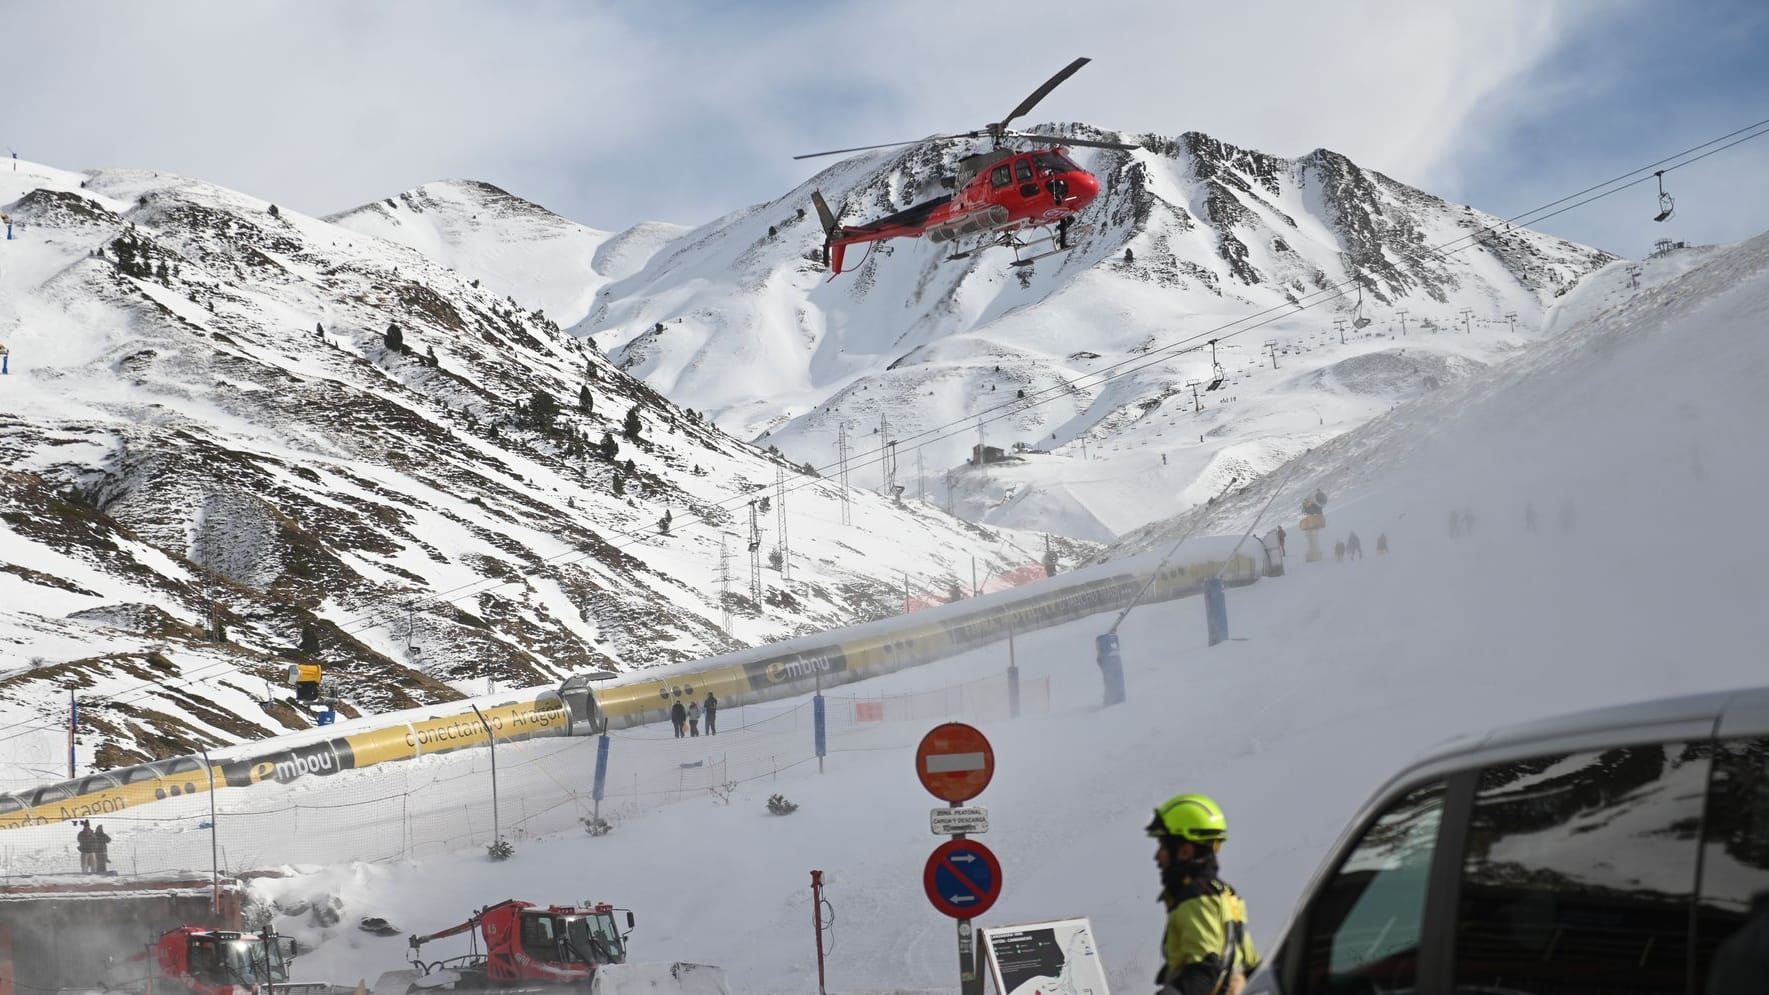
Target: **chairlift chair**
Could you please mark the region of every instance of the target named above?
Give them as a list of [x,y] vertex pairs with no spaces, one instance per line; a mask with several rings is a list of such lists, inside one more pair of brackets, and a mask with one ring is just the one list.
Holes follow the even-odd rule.
[[1652,218],[1656,222],[1663,222],[1669,219],[1674,214],[1674,200],[1663,188],[1663,170],[1657,170],[1654,175],[1658,178],[1659,195],[1658,193],[1660,212]]
[[1209,342],[1211,349],[1212,363],[1213,367],[1212,378],[1205,390],[1212,391],[1218,389],[1223,385],[1226,379],[1226,373],[1223,367],[1217,360],[1216,350],[1217,340],[1212,338]]

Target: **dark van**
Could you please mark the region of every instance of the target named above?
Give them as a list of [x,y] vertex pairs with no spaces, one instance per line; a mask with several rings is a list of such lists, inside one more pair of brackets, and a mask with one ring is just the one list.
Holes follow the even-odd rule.
[[1726,995],[1769,990],[1769,687],[1686,697],[1581,713],[1507,729],[1418,763],[1389,782],[1359,814],[1305,892],[1272,955],[1247,986],[1246,995],[1406,992],[1499,995]]

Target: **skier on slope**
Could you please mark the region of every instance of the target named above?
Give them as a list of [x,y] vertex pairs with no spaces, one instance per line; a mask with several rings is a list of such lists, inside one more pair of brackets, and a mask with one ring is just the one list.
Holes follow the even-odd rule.
[[1237,995],[1247,975],[1261,963],[1248,930],[1245,905],[1239,895],[1218,877],[1217,853],[1227,837],[1225,816],[1216,802],[1201,794],[1181,794],[1158,806],[1146,833],[1160,842],[1154,858],[1161,871],[1163,889],[1160,899],[1168,910],[1162,946],[1164,961],[1156,979],[1161,995]]

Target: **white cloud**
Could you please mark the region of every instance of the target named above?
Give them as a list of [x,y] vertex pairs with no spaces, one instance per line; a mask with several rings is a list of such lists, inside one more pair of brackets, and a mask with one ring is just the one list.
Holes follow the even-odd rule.
[[593,226],[614,229],[646,218],[696,223],[784,192],[822,164],[793,162],[791,154],[974,127],[1005,114],[1023,95],[1078,54],[1095,59],[1022,122],[1083,120],[1103,127],[1170,134],[1191,130],[1288,157],[1323,146],[1433,192],[1486,192],[1466,163],[1483,138],[1550,106],[1604,99],[1604,76],[1547,75],[1542,67],[1600,20],[1593,12],[1634,6],[1585,0],[1493,0],[1477,5],[1420,4],[1412,0],[1214,4],[1157,0],[1078,6],[1070,0],[1024,0],[1011,8],[943,2],[754,5],[590,3],[324,2],[240,4],[210,0],[174,6],[69,3],[14,10],[9,35],[39,40],[9,54],[9,76],[30,81],[37,98],[10,106],[6,139],[24,155],[70,168],[122,165],[190,173],[317,213],[339,210],[436,178],[486,179]]

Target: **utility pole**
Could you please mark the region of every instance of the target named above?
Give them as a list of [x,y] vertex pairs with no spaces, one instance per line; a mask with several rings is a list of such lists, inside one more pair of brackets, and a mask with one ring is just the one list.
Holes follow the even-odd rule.
[[986,440],[985,421],[980,415],[977,423],[979,436],[976,463],[979,466],[986,464],[987,460],[986,450],[987,450]]
[[923,455],[922,451],[923,447],[918,446],[916,452],[916,463],[918,486],[918,501],[925,504],[925,475],[923,465]]
[[1408,313],[1408,309],[1399,309],[1397,312],[1400,319],[1403,337],[1405,337],[1407,333],[1406,328],[1406,318]]
[[721,629],[730,636],[730,615],[728,599],[731,575],[727,535],[721,532],[719,568],[721,623]]
[[891,496],[894,482],[894,467],[891,458],[890,440],[888,433],[888,418],[885,412],[881,411],[879,433],[880,437],[879,450],[881,462],[881,492],[887,496]]
[[487,736],[491,752],[491,776],[492,810],[494,833],[494,845],[502,840],[499,821],[496,749],[496,736],[478,706],[468,703],[479,718]]
[[750,563],[750,585],[752,597],[759,601],[762,589],[760,557],[761,537],[758,520],[758,503],[754,498],[749,501],[750,527],[748,541],[748,548]]
[[1464,320],[1466,334],[1471,334],[1471,319],[1472,310],[1464,308],[1459,312]]
[[847,426],[845,420],[838,425],[839,482],[841,495],[842,513],[842,525],[851,525],[851,518],[848,487],[848,467]]
[[1278,364],[1277,353],[1278,341],[1274,339],[1270,340],[1266,340],[1264,344],[1265,349],[1269,352],[1271,357],[1273,368],[1275,370],[1279,368]]
[[1343,319],[1335,319],[1335,325],[1339,334],[1340,340],[1342,345],[1346,343],[1345,336],[1345,331],[1346,321]]
[[953,471],[949,469],[945,474],[946,496],[946,511],[949,516],[954,514],[954,480]]
[[787,525],[785,473],[783,467],[776,466],[776,482],[777,490],[775,501],[777,516],[778,547],[782,556],[781,571],[783,583],[790,580],[790,551]]
[[1198,388],[1201,382],[1197,380],[1191,380],[1186,382],[1186,386],[1192,389],[1194,401],[1194,413],[1201,412],[1201,402],[1199,396]]
[[1511,334],[1515,335],[1515,329],[1517,314],[1515,311],[1504,313],[1504,318],[1509,322]]

